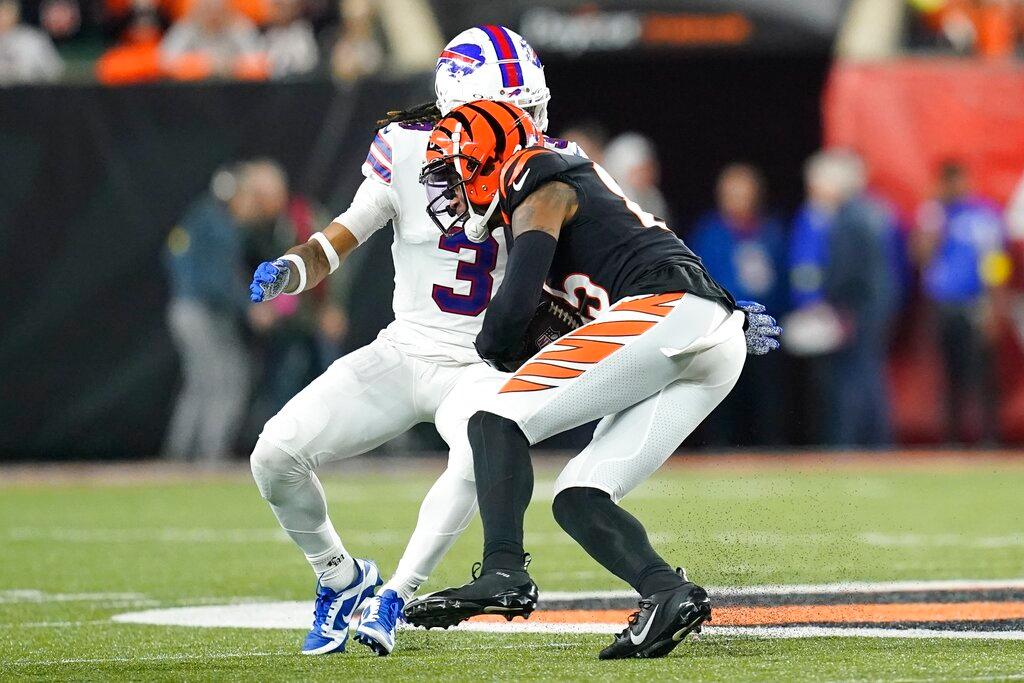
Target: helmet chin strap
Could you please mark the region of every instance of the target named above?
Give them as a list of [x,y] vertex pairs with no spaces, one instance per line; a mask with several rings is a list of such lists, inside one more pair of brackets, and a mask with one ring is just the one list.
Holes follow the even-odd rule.
[[471,242],[477,243],[481,243],[487,240],[490,235],[490,230],[488,227],[489,220],[497,207],[500,198],[497,192],[483,215],[478,215],[470,208],[470,216],[466,221],[464,228],[464,233]]

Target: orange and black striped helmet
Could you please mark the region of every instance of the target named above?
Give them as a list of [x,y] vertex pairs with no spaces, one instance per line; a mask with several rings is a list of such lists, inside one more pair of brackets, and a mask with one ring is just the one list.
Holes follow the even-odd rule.
[[539,129],[526,112],[510,103],[485,100],[479,100],[457,107],[437,123],[431,134],[420,179],[427,191],[428,213],[443,233],[447,234],[472,222],[479,222],[474,227],[478,228],[486,224],[498,204],[499,174],[504,163],[519,150],[538,144],[542,138]]

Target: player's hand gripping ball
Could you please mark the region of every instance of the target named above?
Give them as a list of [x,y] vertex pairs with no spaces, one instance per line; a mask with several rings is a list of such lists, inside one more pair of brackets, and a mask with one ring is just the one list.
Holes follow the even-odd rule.
[[771,351],[780,348],[780,342],[778,338],[782,332],[782,328],[778,326],[774,317],[765,313],[765,306],[759,303],[751,301],[738,301],[737,306],[746,313],[747,325],[745,331],[747,350],[748,355],[765,355]]
[[546,346],[585,324],[586,320],[581,314],[561,299],[542,291],[534,316],[528,325],[523,337],[519,351],[511,359],[493,360],[486,360],[491,366],[504,372],[515,372],[528,360]]
[[284,291],[290,277],[290,271],[286,261],[279,259],[272,262],[263,262],[255,270],[252,282],[249,287],[251,302],[258,303],[272,300]]

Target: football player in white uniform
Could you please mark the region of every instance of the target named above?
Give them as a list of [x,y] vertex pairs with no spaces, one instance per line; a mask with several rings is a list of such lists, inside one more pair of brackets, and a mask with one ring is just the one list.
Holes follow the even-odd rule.
[[[250,288],[254,303],[310,289],[339,267],[348,254],[389,221],[394,225],[395,319],[373,343],[336,361],[266,424],[250,459],[254,478],[283,528],[303,551],[318,578],[313,627],[301,647],[304,654],[343,652],[354,613],[366,602],[355,638],[382,656],[391,652],[402,609],[469,522],[476,508],[473,462],[466,426],[482,397],[494,394],[506,379],[481,361],[473,347],[485,310],[505,271],[506,251],[501,234],[479,243],[470,241],[460,229],[442,235],[426,213],[426,194],[419,180],[433,123],[456,106],[479,99],[509,101],[531,113],[543,131],[549,97],[540,60],[524,38],[499,25],[473,27],[456,36],[442,51],[435,69],[436,104],[391,114],[372,141],[362,170],[365,177],[349,208],[320,233],[276,260],[259,265]],[[450,448],[448,466],[423,500],[417,525],[394,575],[374,597],[381,580],[374,562],[350,557],[328,515],[323,489],[313,471],[320,464],[361,454],[403,433],[417,423],[432,421]],[[574,144],[546,138],[547,147],[570,154],[582,154]]]

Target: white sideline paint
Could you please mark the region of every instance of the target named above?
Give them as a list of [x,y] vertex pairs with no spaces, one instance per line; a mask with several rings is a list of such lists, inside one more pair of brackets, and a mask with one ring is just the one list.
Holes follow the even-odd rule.
[[[210,628],[307,629],[310,621],[310,605],[308,601],[254,601],[229,604],[175,607],[124,613],[111,617],[114,622]],[[1024,589],[1024,579],[976,580],[950,580],[875,582],[746,586],[710,588],[709,593],[718,597],[781,594],[871,594],[875,593],[1001,589]],[[707,634],[772,638],[838,637],[978,639],[1023,640],[1024,631],[955,631],[923,629],[850,628],[805,626],[753,627],[720,627],[708,625]],[[512,622],[463,623],[459,630],[510,633],[612,633],[619,630],[617,626],[603,623],[551,624],[517,620]],[[549,600],[582,600],[635,598],[635,594],[625,591],[551,592],[542,595]]]
[[[309,602],[280,602],[149,610],[113,616],[113,621],[126,623],[214,628],[222,627],[239,628],[304,630],[309,628],[310,614]],[[922,629],[852,628],[803,626],[771,627],[720,627],[708,624],[703,632],[707,635],[770,638],[848,637],[1024,640],[1024,631],[958,631]],[[457,627],[459,631],[507,633],[564,633],[611,634],[620,630],[621,625],[604,623],[553,624],[517,620],[513,622],[466,622]],[[401,629],[413,629],[402,624]]]
[[[714,597],[784,594],[866,594],[890,592],[914,592],[968,590],[1024,589],[1024,578],[1016,579],[975,580],[967,579],[875,582],[849,582],[814,584],[780,584],[755,586],[707,587],[709,594]],[[589,599],[617,599],[632,598],[637,595],[631,591],[597,591],[575,592],[544,591],[541,599],[556,600]]]

